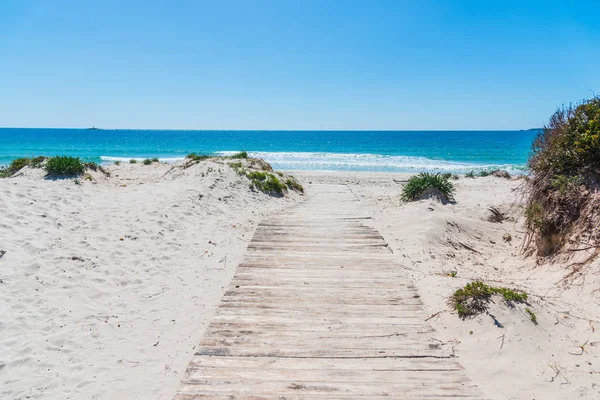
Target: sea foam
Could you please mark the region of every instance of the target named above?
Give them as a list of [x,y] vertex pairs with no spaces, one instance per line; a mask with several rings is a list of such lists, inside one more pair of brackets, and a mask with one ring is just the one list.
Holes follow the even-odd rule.
[[[326,153],[308,152],[249,152],[250,156],[264,159],[277,169],[286,170],[350,170],[404,172],[417,172],[422,171],[463,173],[473,170],[496,169],[506,170],[515,173],[524,173],[525,165],[497,164],[471,163],[432,159],[423,157],[371,154]],[[232,155],[238,151],[220,151],[217,155]]]

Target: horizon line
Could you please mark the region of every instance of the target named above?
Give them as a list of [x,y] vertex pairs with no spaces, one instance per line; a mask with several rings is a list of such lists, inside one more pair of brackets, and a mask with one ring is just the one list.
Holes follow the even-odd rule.
[[218,131],[241,132],[480,132],[527,131],[542,130],[542,127],[513,129],[221,129],[185,129],[163,128],[109,128],[87,127],[13,127],[8,126],[6,127],[0,127],[0,129],[40,129],[83,130],[112,131],[192,131],[201,132]]

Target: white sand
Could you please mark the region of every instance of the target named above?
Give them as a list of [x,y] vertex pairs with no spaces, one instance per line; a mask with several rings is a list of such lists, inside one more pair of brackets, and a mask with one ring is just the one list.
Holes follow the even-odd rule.
[[[231,168],[205,162],[183,172],[175,171],[162,177],[171,167],[164,165],[125,165],[108,167],[114,176],[108,180],[96,172],[97,184],[84,180],[78,187],[72,180],[47,181],[40,178],[41,171],[30,171],[30,176],[0,180],[0,250],[7,251],[0,263],[0,399],[42,398],[47,399],[171,399],[197,344],[260,219],[266,214],[294,202],[288,198],[274,198],[249,190],[248,180],[240,178]],[[215,171],[206,174],[210,166]]]
[[[40,398],[59,399],[171,399],[182,375],[256,226],[262,216],[293,204],[299,197],[274,198],[248,190],[248,183],[226,167],[212,164],[213,171],[204,177],[210,162],[166,175],[168,165],[110,167],[114,177],[107,179],[95,173],[97,184],[85,181],[79,186],[70,181],[44,181],[35,170],[22,177],[0,180],[0,250],[7,251],[0,263],[0,399]],[[566,287],[559,281],[569,270],[564,262],[536,266],[534,257],[524,258],[519,249],[523,236],[520,206],[515,201],[519,181],[496,178],[459,179],[455,205],[445,205],[429,200],[402,205],[398,197],[406,174],[296,172],[310,196],[310,182],[347,183],[374,217],[373,221],[416,284],[440,339],[452,344],[467,374],[489,399],[600,399],[600,264],[596,261]],[[445,304],[452,291],[473,279],[481,279],[495,285],[525,289],[530,295],[530,308],[536,312],[540,325],[532,324],[521,305],[512,310],[499,301],[489,311],[503,327],[496,326],[490,314],[463,321]],[[515,219],[498,224],[487,221],[488,206],[497,206]],[[505,233],[512,234],[512,242],[502,240]],[[456,269],[455,279],[444,274]],[[476,253],[460,245],[472,246]]]

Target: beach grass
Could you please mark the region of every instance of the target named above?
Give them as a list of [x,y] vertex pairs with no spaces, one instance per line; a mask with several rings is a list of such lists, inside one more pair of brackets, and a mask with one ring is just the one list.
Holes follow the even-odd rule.
[[249,158],[248,154],[246,151],[242,151],[228,157],[228,158],[235,159],[245,159]]
[[403,201],[409,202],[431,197],[435,197],[444,203],[447,202],[453,201],[454,187],[453,183],[444,175],[423,172],[411,177],[403,188],[401,197]]
[[55,156],[48,159],[45,166],[46,171],[49,176],[77,176],[82,174],[85,170],[86,166],[78,157],[64,156]]
[[44,162],[47,158],[42,156],[38,156],[40,157],[28,158],[23,157],[15,159],[6,167],[0,167],[0,178],[7,178],[12,176],[18,172],[23,168],[27,166],[34,168],[41,168]]

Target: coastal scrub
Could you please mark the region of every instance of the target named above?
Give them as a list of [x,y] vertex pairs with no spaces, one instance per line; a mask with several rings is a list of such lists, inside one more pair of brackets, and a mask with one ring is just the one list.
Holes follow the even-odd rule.
[[449,177],[443,175],[423,172],[411,177],[403,188],[401,197],[403,201],[409,202],[433,197],[438,199],[444,204],[453,201],[454,186]]
[[565,243],[584,243],[587,248],[599,247],[600,241],[600,197],[598,193],[600,186],[600,97],[596,97],[578,104],[560,108],[551,117],[548,123],[539,133],[533,142],[532,153],[528,163],[531,173],[526,185],[526,225],[529,233],[525,245],[525,249],[536,249],[539,256],[549,256],[565,250]]
[[65,156],[56,156],[48,159],[45,166],[46,171],[49,176],[76,176],[80,175],[84,172],[85,168],[85,164],[77,157]]
[[467,284],[462,288],[456,290],[450,299],[450,303],[457,312],[459,317],[464,319],[487,311],[488,305],[494,295],[501,296],[506,304],[511,306],[515,303],[525,303],[528,297],[527,293],[520,291],[506,288],[494,287],[488,285],[480,281],[476,281]]

